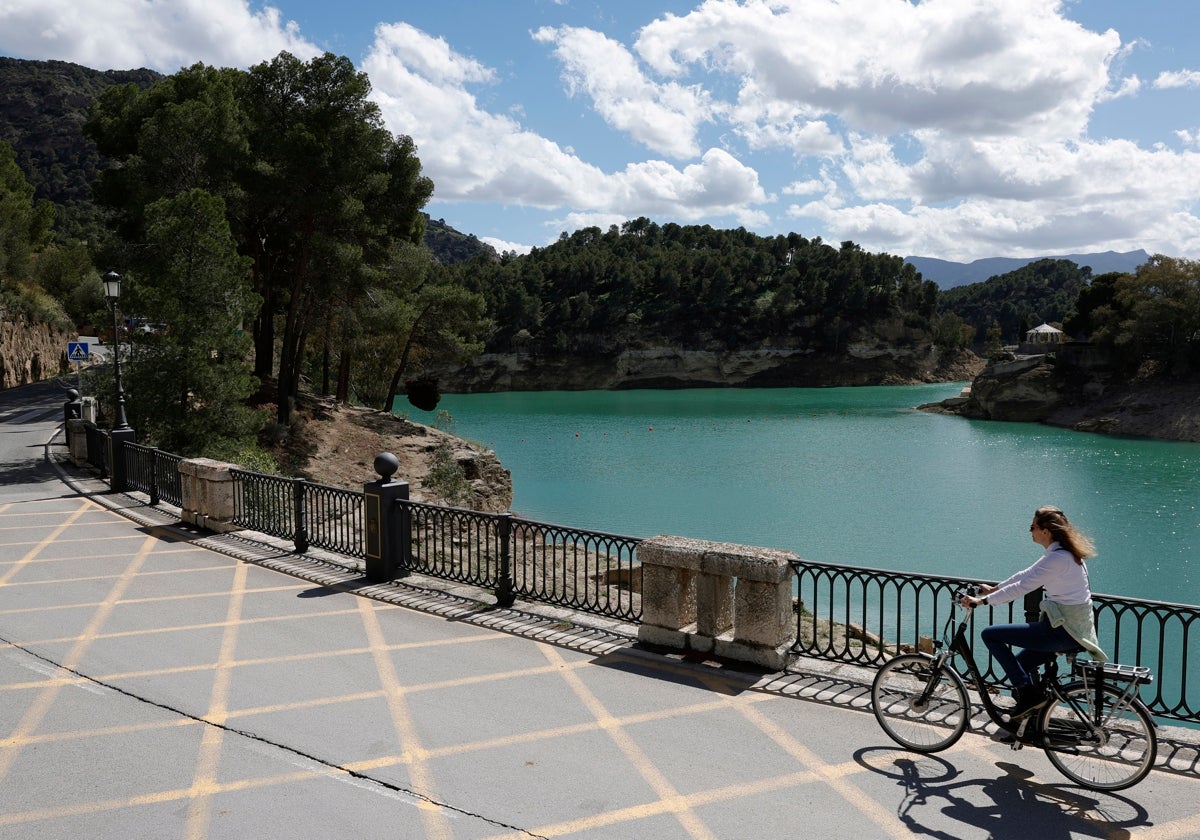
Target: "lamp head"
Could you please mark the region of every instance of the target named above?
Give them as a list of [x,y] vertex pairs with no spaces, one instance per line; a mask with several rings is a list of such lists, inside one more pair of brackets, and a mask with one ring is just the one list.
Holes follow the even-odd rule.
[[105,290],[105,296],[110,302],[114,302],[120,297],[121,277],[119,274],[113,271],[109,271],[102,278]]

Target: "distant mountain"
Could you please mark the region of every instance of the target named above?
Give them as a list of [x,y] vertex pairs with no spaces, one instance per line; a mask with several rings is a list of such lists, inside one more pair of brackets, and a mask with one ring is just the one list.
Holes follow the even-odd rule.
[[153,84],[162,75],[150,70],[96,71],[79,65],[58,61],[30,61],[0,56],[0,140],[7,141],[15,150],[18,163],[35,190],[35,198],[51,200],[58,205],[57,228],[69,238],[88,239],[90,230],[100,225],[101,214],[92,204],[91,187],[103,163],[93,143],[82,136],[82,127],[92,100],[110,86],[132,82],[143,87]]
[[1047,259],[1072,261],[1081,267],[1091,266],[1093,276],[1111,272],[1131,272],[1148,260],[1150,256],[1144,249],[1122,253],[1111,251],[1098,253],[1026,258],[986,258],[967,263],[954,262],[928,257],[910,256],[905,258],[905,262],[913,265],[921,274],[924,279],[934,281],[942,290],[983,281],[999,275],[1007,274],[1039,260]]

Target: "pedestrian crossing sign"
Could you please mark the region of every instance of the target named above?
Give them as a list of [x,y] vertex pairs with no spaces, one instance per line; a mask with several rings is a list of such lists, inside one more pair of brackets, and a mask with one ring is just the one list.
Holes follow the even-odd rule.
[[68,342],[67,354],[70,362],[87,362],[89,355],[89,345],[85,342]]

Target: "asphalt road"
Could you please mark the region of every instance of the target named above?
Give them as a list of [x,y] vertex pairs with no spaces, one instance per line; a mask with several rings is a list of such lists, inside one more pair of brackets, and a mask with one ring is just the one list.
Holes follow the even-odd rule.
[[60,475],[48,459],[47,441],[63,420],[63,405],[67,398],[66,387],[53,380],[0,391],[0,501],[11,501],[22,498],[35,498],[44,493],[61,493],[65,489]]

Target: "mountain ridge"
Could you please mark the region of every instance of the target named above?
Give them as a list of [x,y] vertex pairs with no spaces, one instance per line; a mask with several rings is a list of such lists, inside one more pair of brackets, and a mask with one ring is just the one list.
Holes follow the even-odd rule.
[[1041,256],[1025,258],[994,257],[977,259],[969,263],[955,262],[932,257],[916,256],[905,257],[904,262],[910,264],[919,271],[924,279],[933,281],[942,290],[984,281],[996,276],[1008,273],[1043,259],[1071,261],[1080,266],[1091,266],[1093,277],[1110,272],[1130,273],[1149,259],[1150,255],[1143,248],[1127,252],[1108,251],[1078,254]]

